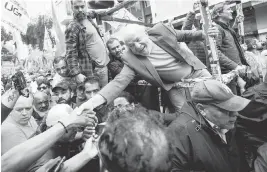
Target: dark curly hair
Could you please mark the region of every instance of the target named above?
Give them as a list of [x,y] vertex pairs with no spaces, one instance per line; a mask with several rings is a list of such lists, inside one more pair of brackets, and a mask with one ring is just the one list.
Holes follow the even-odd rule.
[[168,142],[166,134],[163,126],[158,123],[150,118],[145,111],[139,110],[135,110],[131,111],[113,111],[120,117],[116,120],[109,120],[103,133],[100,138],[99,143],[100,157],[108,171],[113,172],[165,172],[169,171],[170,165],[170,146]]

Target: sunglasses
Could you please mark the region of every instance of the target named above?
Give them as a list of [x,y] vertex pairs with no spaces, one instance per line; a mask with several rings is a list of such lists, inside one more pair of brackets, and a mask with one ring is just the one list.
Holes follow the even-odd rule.
[[36,88],[39,90],[44,90],[48,88],[45,86],[41,87]]

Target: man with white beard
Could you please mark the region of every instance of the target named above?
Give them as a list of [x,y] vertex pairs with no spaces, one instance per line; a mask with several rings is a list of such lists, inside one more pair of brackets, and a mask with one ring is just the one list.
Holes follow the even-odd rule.
[[35,93],[34,97],[33,106],[34,104],[33,109],[33,113],[32,115],[35,119],[38,125],[43,121],[43,119],[47,114],[50,108],[50,104],[49,97],[46,93],[42,92],[37,91],[39,92]]

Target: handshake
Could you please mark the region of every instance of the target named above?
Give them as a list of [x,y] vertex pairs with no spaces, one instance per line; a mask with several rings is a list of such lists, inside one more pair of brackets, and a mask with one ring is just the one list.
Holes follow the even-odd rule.
[[238,72],[239,75],[245,75],[247,71],[248,67],[244,65],[238,65],[234,70]]

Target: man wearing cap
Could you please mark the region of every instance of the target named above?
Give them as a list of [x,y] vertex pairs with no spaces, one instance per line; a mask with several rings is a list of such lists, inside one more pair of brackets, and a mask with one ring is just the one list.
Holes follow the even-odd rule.
[[75,104],[73,103],[71,97],[72,99],[72,90],[70,86],[70,83],[66,81],[62,81],[56,84],[57,85],[52,86],[53,98],[57,105],[58,104],[67,104],[71,106],[71,107],[75,107]]
[[182,107],[180,116],[170,125],[168,129],[170,134],[174,150],[174,154],[172,162],[172,171],[188,171],[186,170],[217,172],[246,172],[248,168],[239,155],[239,151],[237,146],[235,137],[234,136],[235,132],[234,128],[238,113],[237,112],[243,109],[248,105],[250,101],[244,98],[237,96],[235,96],[227,86],[215,80],[206,80],[196,84],[192,91],[192,101]]

